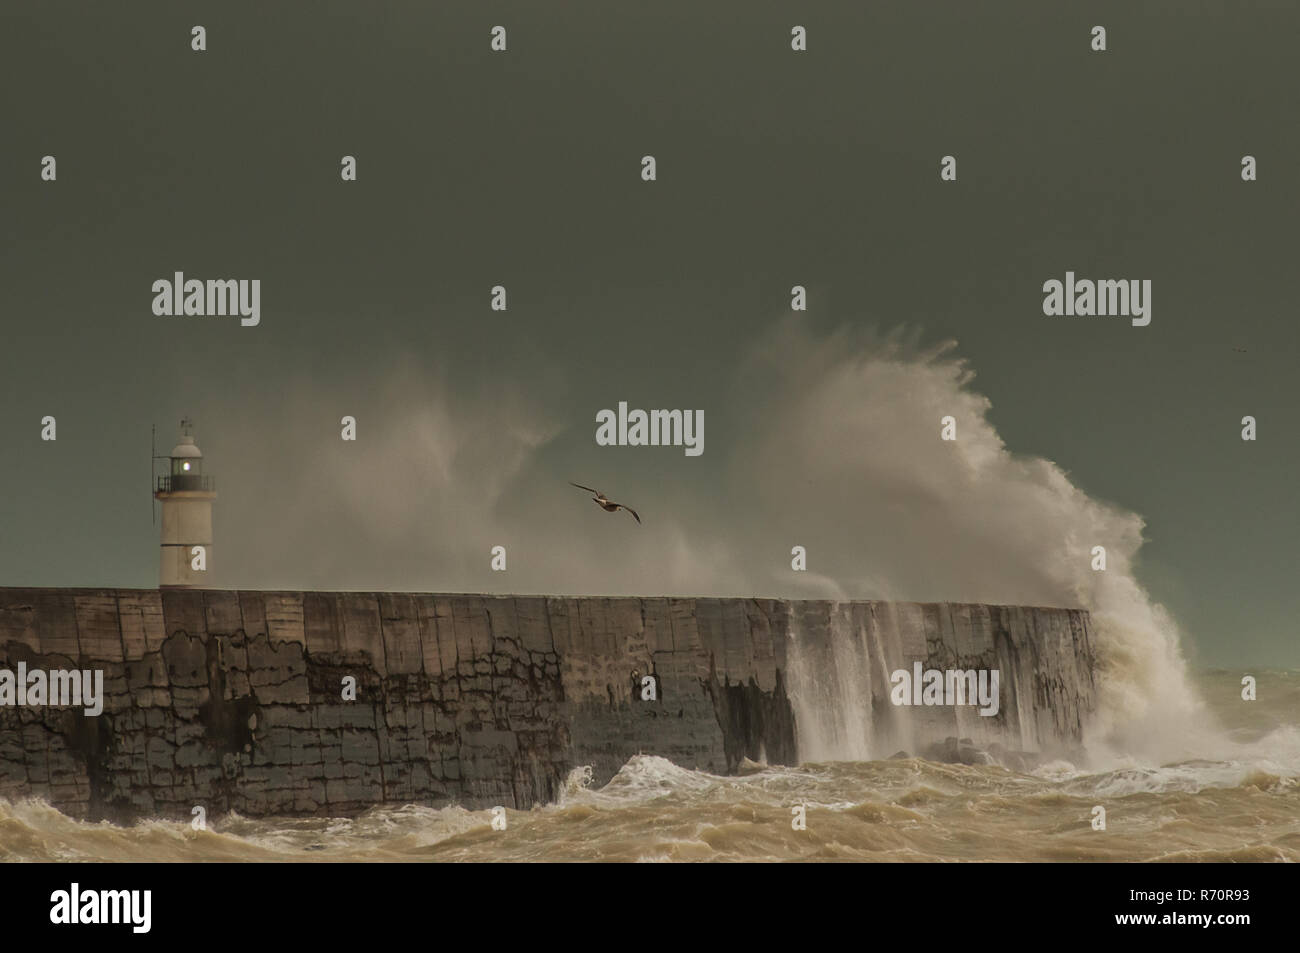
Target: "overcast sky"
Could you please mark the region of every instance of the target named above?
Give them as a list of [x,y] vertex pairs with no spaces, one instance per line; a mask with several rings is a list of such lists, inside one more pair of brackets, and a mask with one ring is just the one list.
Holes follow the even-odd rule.
[[[150,424],[164,453],[188,413],[217,484],[212,582],[223,586],[1069,601],[1070,573],[1037,569],[1104,541],[1184,631],[1200,663],[1300,665],[1295,414],[1300,407],[1294,294],[1298,132],[1294,3],[1098,3],[1063,15],[1039,3],[878,5],[745,3],[386,4],[7,4],[0,16],[0,394],[0,586],[156,586],[158,527],[150,523]],[[1081,277],[1151,279],[1152,321],[1044,316],[1042,283],[1069,270]],[[622,400],[634,407],[704,409],[706,449],[596,447],[595,413]],[[151,284],[173,275],[261,280],[261,319],[155,317]],[[637,508],[645,523],[600,511],[566,481],[591,484]],[[940,455],[938,416],[958,414],[961,463]],[[487,549],[498,542],[510,553],[507,573],[491,573]],[[792,545],[808,547],[808,576],[790,573]],[[793,284],[807,286],[809,311],[791,315]],[[343,414],[358,418],[357,443],[338,439]],[[792,25],[808,27],[808,52],[790,51]],[[358,181],[340,181],[341,156],[357,156]],[[508,52],[488,49],[493,25],[507,27]],[[1092,25],[1107,26],[1107,52],[1090,51]],[[1244,154],[1258,157],[1259,181],[1240,180]],[[958,181],[939,181],[943,155],[957,157]],[[507,287],[508,312],[487,307],[495,284]],[[40,441],[40,419],[57,416],[57,442]],[[207,52],[190,50],[193,25],[207,27]],[[57,157],[57,181],[40,181],[43,155]],[[1239,439],[1246,414],[1258,419],[1258,441]],[[645,154],[656,156],[658,181],[640,180]]]

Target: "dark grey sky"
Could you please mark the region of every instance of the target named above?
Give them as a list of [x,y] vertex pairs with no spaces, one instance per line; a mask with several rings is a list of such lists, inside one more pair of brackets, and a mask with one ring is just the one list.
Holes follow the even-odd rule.
[[[791,284],[809,287],[808,336],[844,327],[912,332],[919,348],[955,338],[1008,450],[1055,461],[1083,491],[1146,519],[1136,576],[1176,617],[1202,662],[1300,665],[1295,414],[1300,407],[1293,289],[1300,107],[1294,52],[1300,9],[1289,3],[1104,3],[1062,12],[1041,3],[658,3],[627,10],[604,3],[228,3],[6,4],[0,14],[0,321],[0,492],[0,585],[156,585],[157,529],[149,523],[148,428],[156,421],[164,450],[189,412],[217,482],[215,580],[224,585],[602,591],[619,586],[581,574],[492,578],[477,539],[463,557],[427,556],[420,540],[455,540],[456,519],[393,518],[409,535],[365,535],[376,505],[423,514],[435,503],[405,454],[412,403],[437,397],[451,427],[471,418],[498,422],[456,445],[465,474],[500,457],[499,428],[536,423],[529,463],[500,485],[499,520],[575,506],[563,480],[578,479],[690,520],[783,523],[782,501],[759,513],[727,508],[740,443],[764,425],[731,383],[748,347],[788,315]],[[706,454],[595,449],[593,413],[624,398],[639,406],[706,408]],[[154,317],[150,284],[179,270],[192,277],[261,278],[263,323]],[[1153,280],[1153,323],[1143,329],[1117,318],[1044,318],[1041,284],[1065,274]],[[342,495],[328,473],[342,413],[356,414],[375,467]],[[522,569],[554,554],[522,542],[511,556]],[[809,53],[789,52],[789,28],[808,27]],[[489,52],[489,28],[507,26],[509,53]],[[510,311],[488,310],[489,287],[508,287]],[[641,155],[657,156],[659,182],[639,181]],[[939,182],[939,158],[957,156],[959,181]],[[339,158],[357,155],[359,181],[340,182]],[[1109,51],[1089,51],[1091,25],[1107,26]],[[1259,182],[1240,181],[1241,155],[1258,157]],[[58,417],[58,443],[39,441],[39,419]],[[39,181],[44,154],[58,157],[58,182]],[[193,24],[207,27],[208,52],[189,50]],[[774,563],[787,561],[793,527],[773,543]],[[1239,439],[1244,414],[1259,419],[1258,442]],[[901,597],[944,598],[920,585]]]

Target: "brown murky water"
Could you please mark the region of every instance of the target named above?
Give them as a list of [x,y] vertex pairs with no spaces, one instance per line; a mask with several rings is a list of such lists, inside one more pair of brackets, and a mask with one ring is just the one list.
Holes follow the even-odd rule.
[[[506,811],[507,829],[493,830],[491,812],[406,806],[378,809],[354,819],[274,819],[214,818],[202,833],[183,822],[149,821],[127,828],[73,821],[38,801],[0,802],[0,860],[208,861],[398,861],[507,860],[696,861],[805,860],[1106,861],[1113,860],[1298,861],[1300,848],[1300,672],[1261,674],[1259,702],[1240,703],[1233,676],[1202,676],[1202,691],[1226,730],[1211,746],[1217,757],[1165,765],[1120,764],[1091,774],[1063,761],[1046,764],[1028,775],[993,766],[945,765],[918,760],[840,762],[769,768],[746,777],[720,777],[680,768],[658,757],[634,757],[609,784],[596,790],[575,770],[560,803],[527,811]],[[1105,806],[1107,830],[1092,830],[1093,806]],[[807,830],[793,830],[791,808],[803,805]]]

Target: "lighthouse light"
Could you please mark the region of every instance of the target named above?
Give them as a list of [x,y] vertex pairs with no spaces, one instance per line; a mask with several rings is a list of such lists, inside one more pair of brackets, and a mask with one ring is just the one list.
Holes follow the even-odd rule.
[[184,462],[182,465],[182,469],[185,471],[189,471],[191,467],[190,462]]

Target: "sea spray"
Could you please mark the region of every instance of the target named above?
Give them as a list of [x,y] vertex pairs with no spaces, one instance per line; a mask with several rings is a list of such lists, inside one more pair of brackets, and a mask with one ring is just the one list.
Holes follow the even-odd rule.
[[[1150,762],[1184,755],[1214,734],[1188,684],[1176,626],[1133,578],[1144,523],[1137,514],[1088,497],[1062,469],[1077,464],[1067,443],[1058,462],[1011,451],[988,419],[991,402],[972,387],[973,372],[949,344],[927,349],[903,337],[844,330],[823,334],[792,318],[755,337],[730,376],[719,376],[710,477],[624,483],[627,492],[654,497],[654,525],[630,547],[612,546],[602,533],[574,533],[575,513],[558,504],[522,505],[522,488],[563,487],[571,475],[553,468],[569,447],[591,440],[585,425],[565,444],[571,422],[547,412],[557,394],[522,394],[506,383],[481,394],[451,391],[424,367],[397,365],[374,397],[388,422],[370,453],[320,457],[293,422],[329,399],[309,380],[278,382],[279,403],[251,393],[248,418],[263,422],[227,452],[234,468],[274,466],[267,485],[298,486],[323,480],[339,494],[256,498],[228,517],[230,536],[260,539],[234,563],[242,577],[217,580],[228,587],[289,588],[328,579],[332,588],[367,587],[374,564],[391,567],[384,588],[418,590],[436,577],[450,590],[497,592],[505,583],[484,564],[476,570],[463,553],[485,551],[508,535],[522,551],[547,552],[548,559],[511,563],[509,591],[735,596],[744,593],[796,598],[931,600],[1086,608],[1093,614],[1098,654],[1096,722],[1089,727],[1088,748],[1099,757],[1132,754]],[[421,473],[418,489],[374,494],[394,473]],[[809,572],[793,572],[780,555],[797,543],[807,548]],[[339,521],[359,531],[343,558],[332,544]],[[259,526],[287,518],[296,531],[263,538]],[[1090,551],[1099,544],[1108,552],[1105,572],[1091,569]],[[955,419],[957,440],[940,440],[940,420]]]
[[[852,597],[1080,607],[1092,613],[1098,658],[1096,714],[1086,731],[1089,750],[1104,759],[1119,751],[1154,762],[1188,755],[1216,733],[1189,683],[1175,622],[1149,596],[1132,574],[1144,527],[1139,515],[1088,497],[1056,462],[1011,452],[988,419],[991,402],[971,387],[974,375],[950,343],[926,351],[902,339],[847,331],[817,336],[795,321],[784,322],[755,347],[736,387],[756,400],[750,411],[765,424],[744,448],[736,471],[756,475],[754,498],[746,500],[747,509],[782,512],[782,525],[798,525],[800,541],[819,540],[808,559]],[[771,576],[783,595],[802,595],[800,573]],[[940,420],[950,415],[960,422],[956,441],[940,440]],[[1106,571],[1093,571],[1089,552],[1104,543],[1109,557]]]
[[887,655],[896,657],[901,650],[896,606],[885,604],[834,604],[830,607],[824,627],[807,618],[808,610],[792,612],[787,644],[789,675],[787,690],[795,713],[798,755],[801,761],[862,760],[887,757],[913,742],[912,727],[889,711]]
[[838,760],[869,760],[873,757],[871,674],[870,660],[864,638],[845,625],[840,604],[831,606],[828,637],[816,638],[793,612],[788,645],[789,672],[788,691],[795,714],[799,760],[807,762]]

